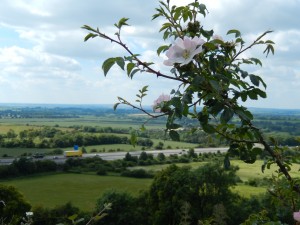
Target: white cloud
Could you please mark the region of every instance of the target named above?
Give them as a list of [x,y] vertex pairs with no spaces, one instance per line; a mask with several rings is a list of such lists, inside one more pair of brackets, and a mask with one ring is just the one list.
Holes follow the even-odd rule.
[[[2,0],[0,11],[0,27],[10,31],[18,35],[10,36],[7,44],[1,43],[0,52],[0,102],[102,103],[110,103],[115,102],[117,96],[123,96],[133,100],[137,90],[143,86],[149,84],[150,90],[147,103],[151,104],[156,97],[163,93],[168,94],[171,88],[176,88],[176,82],[168,81],[145,73],[139,74],[132,80],[127,78],[126,73],[114,67],[105,79],[101,70],[101,63],[108,57],[123,56],[127,54],[122,48],[107,41],[97,38],[83,43],[83,39],[87,32],[79,27],[85,24],[96,27],[105,33],[113,36],[117,29],[112,25],[123,17],[129,17],[131,26],[124,29],[122,33],[122,40],[135,53],[141,54],[144,61],[153,61],[157,70],[169,74],[169,68],[164,67],[161,63],[163,59],[156,56],[156,50],[160,45],[169,43],[162,40],[162,34],[158,32],[161,20],[151,20],[159,1],[123,0],[106,1],[100,0],[72,1],[74,0],[13,0]],[[205,0],[209,13],[205,18],[201,18],[202,23],[207,29],[212,28],[227,41],[231,36],[225,37],[228,29],[240,29],[246,40],[250,41],[266,30],[275,30],[269,37],[276,42],[276,54],[266,59],[261,53],[262,49],[254,49],[246,54],[263,59],[264,68],[252,68],[266,79],[268,86],[267,92],[269,96],[267,100],[250,103],[256,106],[300,108],[300,102],[294,100],[299,96],[300,78],[300,63],[299,59],[300,51],[300,25],[297,20],[300,7],[299,0],[213,0]],[[187,4],[191,0],[170,0],[174,4]]]

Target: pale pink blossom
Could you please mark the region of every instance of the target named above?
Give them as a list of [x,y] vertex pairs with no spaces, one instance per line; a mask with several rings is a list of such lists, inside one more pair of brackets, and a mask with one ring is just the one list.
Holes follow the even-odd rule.
[[161,94],[158,98],[158,99],[155,100],[153,104],[153,110],[156,112],[160,112],[161,110],[159,108],[160,103],[167,101],[171,100],[170,99],[170,95]]
[[190,63],[193,59],[194,56],[202,52],[203,51],[202,46],[205,42],[204,40],[198,37],[191,38],[189,37],[184,37],[183,39],[181,38],[177,38],[172,46],[170,47],[166,53],[166,55],[168,59],[164,61],[164,65],[171,66],[172,66],[176,63],[179,63],[181,66]]
[[219,35],[214,35],[211,37],[215,40],[219,40],[224,41],[222,37]]
[[293,215],[294,220],[300,222],[300,211],[296,212],[294,212]]

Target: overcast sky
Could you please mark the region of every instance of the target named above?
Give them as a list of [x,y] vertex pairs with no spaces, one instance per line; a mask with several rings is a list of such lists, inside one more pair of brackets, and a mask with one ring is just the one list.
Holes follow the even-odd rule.
[[[177,87],[177,83],[160,79],[147,73],[139,74],[132,80],[127,77],[125,73],[114,67],[106,78],[101,69],[102,62],[108,57],[125,56],[124,50],[107,41],[100,39],[94,39],[84,43],[83,39],[87,32],[79,27],[86,24],[94,27],[98,27],[107,34],[113,35],[116,31],[112,25],[123,17],[128,17],[131,25],[122,32],[124,42],[136,53],[141,54],[144,61],[152,61],[157,64],[153,67],[168,74],[169,68],[162,64],[163,56],[157,57],[156,50],[160,45],[172,43],[162,41],[161,34],[158,33],[160,21],[150,21],[158,4],[158,0],[114,0],[110,1],[98,0],[1,0],[0,15],[0,103],[48,103],[71,104],[112,104],[117,102],[117,95],[133,101],[138,90],[144,86],[149,84],[149,92],[144,104],[151,105],[156,98],[162,93],[169,94],[170,90]],[[204,1],[209,11],[207,17],[202,21],[206,29],[213,29],[226,40],[231,40],[232,36],[226,36],[226,32],[230,29],[238,29],[249,42],[266,30],[275,30],[268,38],[275,42],[275,55],[267,58],[257,49],[248,54],[262,59],[263,67],[251,68],[257,75],[261,75],[267,84],[268,99],[248,102],[247,106],[270,108],[300,108],[300,0],[209,0]],[[174,4],[190,2],[183,0],[171,0]]]

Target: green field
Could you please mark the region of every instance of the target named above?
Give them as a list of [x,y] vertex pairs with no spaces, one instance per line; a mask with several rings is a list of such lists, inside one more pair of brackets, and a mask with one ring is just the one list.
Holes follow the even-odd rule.
[[[124,128],[139,128],[146,121],[146,117],[141,117],[137,119],[135,115],[130,115],[125,117],[121,116],[111,115],[107,114],[107,115],[99,117],[95,116],[81,116],[77,118],[17,118],[1,119],[0,124],[3,127],[8,125],[21,126],[19,127],[26,126],[55,126],[59,125],[59,127],[70,127],[75,125],[80,126],[96,126],[101,127]],[[160,121],[154,121],[154,120],[147,123],[147,127],[154,129],[160,129],[165,128],[165,124]]]
[[5,148],[1,147],[0,150],[0,158],[5,154],[10,157],[18,157],[24,154],[30,154],[41,153],[46,154],[51,152],[55,149],[46,149],[28,148]]
[[[141,190],[146,190],[150,185],[152,181],[151,179],[139,179],[114,176],[101,176],[86,174],[57,174],[53,175],[45,175],[22,178],[14,179],[0,182],[0,183],[14,186],[23,193],[25,197],[33,206],[38,205],[42,205],[48,207],[53,207],[57,205],[61,205],[69,201],[73,203],[76,206],[86,211],[92,211],[98,198],[100,197],[102,193],[109,189],[113,189],[127,191],[133,194],[137,194]],[[233,161],[232,164],[241,167],[237,174],[243,182],[257,178],[270,177],[272,173],[272,170],[267,170],[263,175],[260,170],[262,161],[258,161],[253,164],[246,164],[240,161]],[[255,187],[247,185],[244,183],[238,183],[238,185],[232,189],[234,191],[245,197],[260,194],[266,192],[266,187]],[[136,167],[133,169],[142,168],[148,170],[157,171],[167,167],[168,165],[155,165],[151,166]],[[199,163],[193,162],[195,163],[183,164],[178,164],[178,166],[188,165],[194,168],[205,164],[205,162]],[[291,174],[298,176],[299,165],[294,165]]]
[[29,177],[0,182],[2,184],[15,186],[33,206],[41,205],[47,207],[54,207],[58,205],[62,205],[69,201],[84,211],[91,211],[94,209],[96,201],[105,191],[111,189],[126,191],[136,195],[141,190],[147,189],[150,186],[152,179],[141,179],[127,178],[115,176],[102,176],[83,174],[57,174],[55,175],[50,175]]

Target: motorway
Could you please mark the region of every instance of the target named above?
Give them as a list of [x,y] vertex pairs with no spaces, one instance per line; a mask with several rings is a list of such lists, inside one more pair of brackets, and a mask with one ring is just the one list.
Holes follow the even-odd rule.
[[[127,152],[110,152],[108,153],[95,153],[83,154],[83,158],[98,157],[102,158],[104,160],[112,160],[123,159],[125,156]],[[148,154],[153,154],[153,156],[157,156],[158,153],[162,153],[166,156],[168,156],[172,154],[182,154],[186,153],[189,149],[169,149],[167,150],[154,150],[144,151]],[[219,148],[196,148],[194,149],[195,153],[199,154],[200,153],[207,153],[212,152],[210,153],[218,152],[218,151],[222,153],[227,151],[229,149],[227,148],[221,147]],[[60,163],[64,163],[67,158],[62,155],[53,155],[51,156],[46,156],[42,158],[33,158],[32,160],[36,161],[37,160],[52,160],[60,164]],[[0,158],[0,165],[7,165],[11,164],[14,160],[19,158]],[[142,151],[133,151],[129,152],[131,156],[138,156],[140,155]]]

